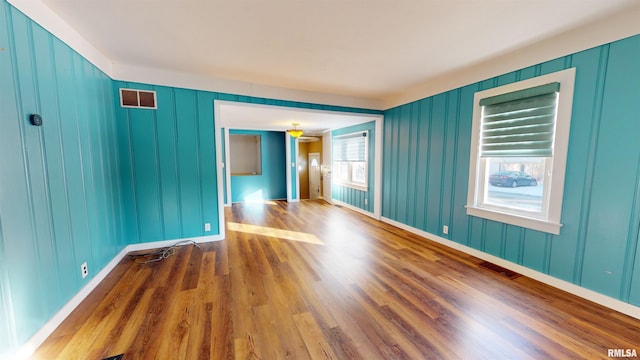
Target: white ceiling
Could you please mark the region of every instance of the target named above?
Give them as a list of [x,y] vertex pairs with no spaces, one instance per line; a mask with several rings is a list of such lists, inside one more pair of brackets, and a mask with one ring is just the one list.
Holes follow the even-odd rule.
[[186,74],[212,83],[230,81],[250,84],[251,88],[265,87],[383,102],[399,96],[405,91],[458,74],[464,69],[549,40],[611,16],[640,8],[640,0],[275,0],[9,0],[33,8],[29,1],[42,2],[107,59],[113,67],[136,69],[140,72]]
[[287,88],[367,98],[383,98],[436,76],[537,42],[639,2],[633,0],[281,0],[41,0],[114,63],[162,69]]
[[293,128],[293,123],[299,124],[298,128],[304,131],[305,136],[314,135],[320,136],[325,132],[332,129],[337,129],[353,125],[373,121],[377,118],[374,115],[338,113],[337,112],[300,109],[285,107],[257,105],[235,102],[222,102],[219,106],[219,113],[221,121],[221,127],[235,129],[267,130],[282,131]]

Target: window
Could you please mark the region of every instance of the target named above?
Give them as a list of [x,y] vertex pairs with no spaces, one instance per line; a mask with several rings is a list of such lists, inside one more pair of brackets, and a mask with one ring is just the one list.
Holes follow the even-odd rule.
[[368,190],[368,131],[360,132],[337,136],[333,138],[333,182],[339,185],[353,188],[364,191]]
[[121,88],[120,91],[121,107],[139,108],[156,109],[156,92],[154,91],[137,90],[133,89],[127,89]]
[[257,175],[261,175],[261,135],[229,134],[230,152],[230,170],[232,176]]
[[570,69],[475,93],[472,133],[467,214],[475,216],[559,235],[565,170],[571,115],[575,69]]

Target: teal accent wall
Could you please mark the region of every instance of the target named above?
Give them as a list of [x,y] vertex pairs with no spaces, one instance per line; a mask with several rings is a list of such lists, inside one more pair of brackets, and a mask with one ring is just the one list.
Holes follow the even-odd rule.
[[[218,223],[218,194],[217,187],[214,104],[215,100],[334,111],[374,114],[379,114],[379,111],[269,99],[121,81],[113,81],[113,100],[117,122],[120,175],[123,198],[123,211],[126,222],[126,240],[131,244],[220,234]],[[128,88],[157,91],[157,110],[122,108],[119,103],[119,88]],[[207,222],[211,224],[211,232],[204,232],[204,226]]]
[[[208,92],[127,82],[115,81],[113,88],[118,129],[122,187],[125,200],[124,211],[126,222],[128,243],[149,242],[214,235],[220,234],[219,221],[213,102],[215,94]],[[131,88],[156,91],[157,101],[157,110],[146,109],[124,108],[119,105],[119,88]],[[204,223],[211,223],[211,231],[204,232]]]
[[[382,216],[431,233],[635,305],[640,305],[640,248],[638,244],[640,217],[640,117],[640,91],[640,66],[636,63],[640,56],[640,35],[543,63],[390,109],[385,111],[383,163],[383,193]],[[563,228],[558,236],[478,218],[467,216],[465,209],[467,194],[473,99],[474,92],[570,68],[577,68],[562,218]],[[442,225],[449,225],[449,235],[441,234]]]
[[[262,174],[258,175],[253,175],[231,176],[231,192],[232,202],[241,202],[258,197],[263,200],[287,199],[286,174],[286,151],[285,132],[243,130],[236,130],[230,129],[230,135],[234,134],[257,135],[261,136],[261,162]],[[232,163],[234,154],[230,153],[230,160]]]
[[375,126],[375,121],[334,130],[331,133],[332,138],[341,135],[364,131],[368,131],[368,191],[365,191],[335,184],[332,183],[332,198],[334,199],[361,209],[366,211],[373,212],[374,206],[375,170],[375,142],[376,137]]
[[[12,352],[28,339],[126,246],[123,220],[116,127],[111,79],[63,43],[3,0],[0,4],[0,128],[0,311],[0,357]],[[40,113],[45,123],[39,128],[29,124],[29,115],[33,113]],[[88,262],[89,276],[82,279],[79,265]]]
[[[196,236],[218,234],[218,199],[215,150],[213,100],[219,100],[334,111],[380,114],[379,111],[258,98],[126,82],[114,81],[65,44],[3,0],[0,6],[0,159],[0,358],[12,353],[25,342],[128,244]],[[119,87],[156,90],[158,97],[158,110],[126,109],[119,107]],[[42,114],[44,125],[39,127],[30,126],[28,118],[31,113]],[[80,264],[88,262],[89,277],[81,279]],[[203,222],[211,222],[212,232],[203,233]]]

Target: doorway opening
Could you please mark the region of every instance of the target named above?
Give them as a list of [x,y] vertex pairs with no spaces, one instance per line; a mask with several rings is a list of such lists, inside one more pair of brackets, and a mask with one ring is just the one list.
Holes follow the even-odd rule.
[[297,156],[298,172],[300,188],[300,200],[312,199],[310,200],[323,198],[323,190],[324,186],[321,174],[321,166],[323,163],[323,144],[321,136],[303,136],[298,141],[298,152]]

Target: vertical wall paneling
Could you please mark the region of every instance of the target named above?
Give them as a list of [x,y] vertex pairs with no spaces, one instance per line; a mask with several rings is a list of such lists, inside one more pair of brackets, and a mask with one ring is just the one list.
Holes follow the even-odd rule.
[[[572,55],[572,66],[582,70],[576,74],[576,83],[571,130],[571,146],[580,149],[589,149],[585,151],[575,151],[568,154],[566,174],[566,181],[570,183],[581,182],[581,187],[565,187],[563,212],[566,223],[557,241],[552,242],[553,249],[550,260],[550,272],[565,280],[580,284],[584,257],[585,241],[593,182],[594,166],[602,107],[601,101],[592,101],[603,97],[609,45],[591,49]],[[575,256],[566,257],[567,253],[575,252]],[[582,178],[574,178],[576,176],[582,176]]]
[[[0,253],[2,285],[0,292],[1,325],[0,330],[0,355],[9,354],[28,339],[124,247],[119,180],[111,79],[97,69],[59,40],[3,1],[0,5],[0,84],[0,184]],[[43,126],[33,127],[27,118],[35,112],[43,117]],[[81,279],[80,265],[85,260],[89,266],[89,277]]]
[[[622,274],[622,278],[620,298],[628,302],[631,297],[631,294],[638,291],[631,288],[634,284],[634,277],[637,277],[640,271],[637,266],[640,262],[640,259],[637,258],[640,246],[639,247],[640,225],[640,181],[636,181],[636,185],[633,198],[633,203],[629,225],[627,248],[625,252],[625,259]],[[640,157],[636,170],[636,179],[640,179]],[[637,278],[635,283],[638,283]]]
[[[411,123],[410,120],[410,106],[403,106],[400,111],[400,120],[398,123],[398,136],[399,142],[398,147],[397,170],[396,175],[398,178],[396,190],[396,201],[400,204],[405,204],[408,200],[408,183],[410,163],[410,154],[408,144],[409,144],[410,128]],[[407,216],[406,207],[401,205],[397,209],[397,216],[400,221],[407,222]]]
[[640,231],[635,234],[635,239],[636,247],[635,252],[632,251],[627,255],[633,257],[633,262],[628,263],[632,268],[628,285],[629,288],[628,293],[629,298],[629,303],[634,304],[640,306],[640,245],[638,245],[640,241]]
[[[602,100],[602,119],[600,126],[594,167],[593,188],[587,231],[582,282],[583,286],[614,297],[619,297],[621,293],[628,293],[627,289],[622,288],[625,271],[633,271],[625,267],[627,253],[635,253],[637,234],[630,234],[630,224],[639,220],[633,217],[635,204],[633,195],[637,185],[637,165],[640,155],[640,148],[637,138],[640,128],[637,115],[640,111],[640,98],[637,91],[629,87],[640,82],[640,69],[632,59],[640,56],[640,36],[610,44],[606,78]],[[619,174],[612,179],[611,174]]]
[[[50,227],[48,223],[47,208],[39,205],[46,201],[46,191],[44,183],[44,172],[41,145],[42,135],[40,129],[29,128],[26,121],[19,121],[17,136],[22,139],[21,150],[22,166],[21,177],[25,180],[26,190],[23,186],[25,193],[27,222],[22,225],[30,228],[30,236],[32,240],[25,243],[24,251],[29,263],[19,265],[19,269],[30,279],[38,279],[34,283],[21,287],[33,291],[46,291],[46,282],[51,279],[47,271],[53,270],[40,263],[40,245],[45,253],[50,246]],[[30,22],[16,11],[12,11],[11,21],[14,32],[13,47],[17,66],[15,70],[15,87],[19,95],[19,116],[24,120],[28,115],[29,110],[39,112],[37,93],[37,76],[34,72],[33,45],[33,40]],[[41,299],[31,298],[26,300],[24,304],[13,304],[17,312],[31,309],[34,313],[25,315],[29,321],[35,322],[46,314],[46,306]],[[16,268],[10,267],[15,282],[22,275],[16,272]]]
[[[0,127],[4,130],[0,131],[0,154],[7,154],[16,149],[15,132],[8,131],[11,128],[15,129],[15,122],[8,123],[9,118],[18,118],[18,112],[13,78],[14,72],[12,54],[5,50],[9,48],[10,17],[7,11],[8,7],[3,4],[0,8],[0,19],[2,19],[0,31],[0,47],[5,48],[0,54],[0,83],[4,84],[0,88],[0,109],[2,116],[0,120]],[[2,223],[5,218],[4,213],[10,210],[6,206],[5,196],[10,195],[0,190],[0,357],[17,346],[16,329],[14,318],[15,311],[12,304],[12,293],[10,289],[10,280],[8,269],[10,262],[6,255],[9,247],[4,238],[7,230]],[[5,184],[10,173],[5,157],[0,157],[0,184]],[[14,162],[11,166],[16,167]]]
[[441,177],[441,197],[440,201],[441,205],[440,219],[438,224],[437,233],[445,237],[449,235],[442,233],[443,225],[449,226],[451,222],[453,209],[453,183],[444,180],[448,178],[451,179],[455,177],[456,154],[454,150],[457,145],[457,139],[456,135],[458,130],[459,108],[459,104],[460,90],[455,90],[447,97],[447,108],[444,133],[445,139],[443,162],[443,170],[444,176]]
[[434,96],[431,109],[431,115],[429,139],[429,159],[427,195],[427,210],[425,227],[427,232],[434,233],[440,233],[439,225],[441,210],[441,194],[442,192],[440,174],[443,174],[446,135],[445,128],[448,94],[442,94]]
[[[397,173],[396,169],[397,163],[394,158],[398,153],[396,149],[397,143],[394,129],[398,126],[399,122],[397,118],[400,108],[394,108],[385,112],[385,119],[383,135],[384,136],[383,147],[389,151],[383,151],[382,170],[382,194],[395,194],[395,183],[397,179]],[[396,218],[395,201],[390,196],[382,201],[382,213],[390,217]]]
[[467,191],[469,167],[469,162],[471,131],[471,121],[464,121],[471,118],[473,111],[473,101],[474,93],[478,90],[476,85],[471,85],[460,89],[460,96],[459,96],[456,122],[457,130],[455,133],[456,141],[456,146],[454,150],[455,166],[452,189],[453,203],[453,207],[452,222],[449,226],[449,238],[462,244],[467,245],[471,236],[469,223],[465,208],[467,197]]
[[[216,115],[214,102],[239,102],[299,108],[311,108],[329,111],[381,114],[377,111],[258,98],[237,95],[124,82],[112,81],[113,103],[117,126],[119,184],[123,202],[121,208],[127,242],[132,243],[167,240],[208,235],[219,235],[223,231],[218,227],[222,214],[218,208],[218,176],[216,160]],[[127,109],[119,106],[118,88],[148,89],[156,91],[158,102],[158,110],[140,109]],[[278,164],[271,166],[280,168],[285,173],[284,156],[277,156]],[[204,233],[204,223],[211,223],[211,232]],[[286,198],[286,190],[284,195],[277,193],[274,198]],[[283,137],[278,145],[284,147],[285,142]],[[227,201],[234,200],[231,193]],[[218,127],[221,134],[225,134],[224,130]],[[225,150],[221,143],[221,153]]]
[[[0,81],[0,182],[3,190],[0,194],[0,245],[2,286],[0,295],[1,325],[0,354],[10,353],[27,340],[127,244],[190,237],[221,234],[217,178],[213,104],[215,99],[331,111],[382,114],[378,111],[277,100],[113,81],[70,48],[4,1],[0,5]],[[156,90],[159,102],[157,110],[120,108],[118,90],[121,86]],[[45,121],[42,127],[33,127],[28,122],[28,115],[40,113]],[[86,260],[89,266],[89,277],[82,279],[79,265]],[[203,225],[206,221],[212,225],[211,232],[205,235]]]
[[[640,305],[638,245],[638,234],[640,230],[640,179],[640,144],[637,139],[640,128],[637,115],[640,111],[640,100],[635,84],[640,83],[640,71],[635,61],[640,55],[640,35],[536,65],[417,101],[425,105],[421,111],[415,111],[414,104],[407,104],[385,111],[383,195],[383,216],[443,237],[440,227],[450,220],[448,238],[454,241],[635,305]],[[466,202],[473,100],[474,92],[569,68],[577,68],[563,208],[561,233],[557,236],[468,216],[463,208]],[[417,159],[426,156],[425,161],[416,161],[417,171],[408,170],[402,159],[415,152]],[[405,203],[406,195],[404,188],[426,196],[424,204],[419,200]],[[404,136],[410,131],[419,131],[422,135],[416,138]],[[412,219],[424,212],[424,223]]]
[[421,100],[415,103],[417,110],[415,114],[420,117],[418,129],[417,146],[417,154],[415,166],[416,168],[416,183],[422,185],[416,187],[415,194],[416,198],[415,207],[415,226],[422,230],[426,230],[426,216],[428,211],[427,206],[428,171],[427,173],[429,158],[429,152],[430,140],[429,142],[431,119],[431,99]]
[[203,180],[200,181],[201,209],[201,213],[203,221],[200,224],[202,230],[205,222],[211,224],[211,231],[206,233],[202,233],[203,235],[220,234],[218,215],[218,183],[216,158],[215,129],[213,120],[214,116],[213,109],[213,103],[209,95],[203,92],[197,92],[197,109],[198,119],[210,119],[207,121],[198,121],[198,151],[200,166],[199,176]]
[[[419,149],[413,155],[413,160],[410,164],[412,171],[409,182],[412,186],[411,192],[412,196],[412,207],[417,211],[412,212],[409,219],[410,225],[420,229],[424,226],[423,220],[424,218],[424,202],[426,190],[424,186],[420,186],[418,185],[424,183],[424,173],[420,171],[421,165],[424,161],[426,152]],[[413,129],[413,135],[411,139],[412,142],[421,143],[426,143],[419,140],[424,136],[423,131],[426,127],[422,121],[417,121]],[[411,108],[412,117],[421,118],[422,102],[418,101],[410,104]]]
[[[177,133],[177,147],[179,190],[182,224],[182,238],[201,236],[203,230],[202,203],[203,199],[201,189],[202,184],[201,171],[201,155],[199,151],[200,136],[199,131],[200,120],[197,105],[196,91],[183,89],[175,89],[176,107],[176,121],[179,125]],[[212,130],[208,135],[210,143],[214,134]]]
[[[0,275],[0,358],[4,358],[5,352],[8,349],[16,348],[17,344],[15,337],[15,322],[13,316],[14,311],[11,302],[10,294],[11,292],[8,286],[9,282],[7,276],[7,271],[4,266],[6,262],[0,246],[0,248]],[[2,228],[0,223],[0,245],[2,244],[1,232]]]
[[157,110],[155,112],[155,116],[158,146],[156,150],[156,156],[160,159],[159,164],[160,191],[162,202],[161,207],[162,221],[161,225],[163,230],[162,239],[176,239],[182,237],[182,220],[181,205],[179,189],[179,178],[178,174],[175,170],[178,163],[178,153],[177,149],[178,143],[178,123],[176,117],[176,101],[174,92],[167,88],[163,87],[156,87]]

